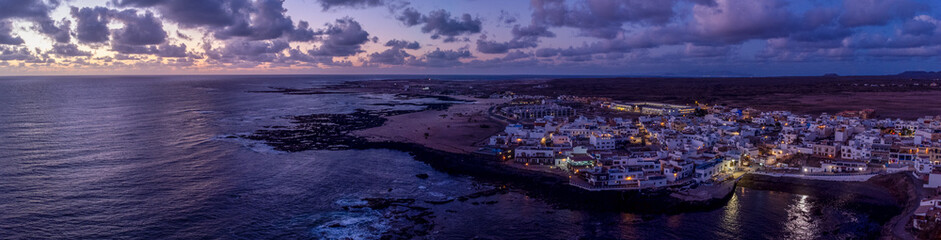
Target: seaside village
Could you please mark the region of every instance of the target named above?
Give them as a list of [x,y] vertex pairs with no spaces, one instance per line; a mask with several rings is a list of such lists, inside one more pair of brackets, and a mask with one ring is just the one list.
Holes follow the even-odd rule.
[[941,117],[925,117],[910,121],[895,119],[871,119],[872,110],[842,112],[834,115],[822,114],[818,116],[800,115],[784,111],[762,111],[721,106],[688,106],[645,102],[619,103],[599,98],[513,96],[513,100],[496,108],[495,114],[513,122],[503,132],[489,138],[489,147],[499,158],[522,168],[566,174],[571,179],[570,184],[590,191],[665,188],[683,189],[703,185],[711,185],[733,179],[747,172],[782,176],[851,178],[908,171],[924,180],[928,194],[912,220],[916,230],[941,221],[941,197],[937,194],[941,181]]

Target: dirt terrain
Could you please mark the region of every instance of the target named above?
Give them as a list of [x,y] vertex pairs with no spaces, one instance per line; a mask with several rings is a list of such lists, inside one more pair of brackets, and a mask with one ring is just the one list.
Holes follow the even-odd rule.
[[761,110],[785,110],[804,114],[835,113],[846,110],[875,109],[875,117],[883,117],[911,119],[928,115],[941,115],[941,80],[929,77],[915,78],[892,75],[894,76],[810,77],[723,78],[571,78],[528,80],[471,80],[453,81],[431,80],[387,80],[350,83],[337,87],[343,89],[358,89],[362,91],[377,91],[424,92],[447,95],[455,94],[482,97],[488,97],[493,94],[508,93],[519,95],[542,95],[554,97],[564,95],[609,98],[618,101],[651,101],[691,105],[698,102],[711,105],[722,104],[737,107],[751,107]]

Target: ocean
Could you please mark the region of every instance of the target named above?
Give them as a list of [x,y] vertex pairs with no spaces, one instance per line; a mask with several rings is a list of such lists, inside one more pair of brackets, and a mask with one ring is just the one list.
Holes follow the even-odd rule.
[[[269,90],[273,87],[304,88],[345,81],[395,78],[488,79],[540,78],[544,76],[437,76],[315,75],[311,76],[160,76],[0,77],[0,239],[378,239],[403,223],[385,211],[356,207],[366,198],[409,198],[421,201],[455,197],[493,188],[490,184],[465,176],[442,173],[402,152],[383,149],[330,151],[278,152],[263,143],[228,136],[251,133],[266,126],[287,124],[286,116],[320,113],[348,113],[359,109],[414,108],[374,104],[392,100],[390,95],[337,94],[295,95],[251,92]],[[850,201],[838,201],[812,196],[739,187],[725,207],[709,211],[657,215],[565,209],[520,190],[475,199],[428,206],[434,228],[421,238],[436,239],[815,239],[877,238],[882,222]],[[414,177],[421,172],[430,175],[426,180]]]

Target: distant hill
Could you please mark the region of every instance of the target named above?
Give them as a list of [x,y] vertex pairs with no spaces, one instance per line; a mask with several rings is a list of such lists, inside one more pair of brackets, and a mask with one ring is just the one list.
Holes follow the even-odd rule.
[[941,78],[941,71],[936,72],[928,71],[907,71],[896,75],[896,76],[911,78]]

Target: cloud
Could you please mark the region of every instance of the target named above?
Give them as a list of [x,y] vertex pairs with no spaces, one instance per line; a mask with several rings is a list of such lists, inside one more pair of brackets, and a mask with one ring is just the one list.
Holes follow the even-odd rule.
[[911,17],[920,12],[926,11],[930,8],[925,4],[909,0],[845,0],[844,5],[845,13],[841,16],[839,20],[844,26],[853,27],[873,25],[883,25],[894,19],[902,19]]
[[698,31],[700,36],[706,37],[714,41],[728,43],[738,43],[749,39],[778,37],[787,35],[797,27],[797,17],[787,9],[787,3],[782,0],[716,0],[717,5],[713,7],[702,5],[696,5],[693,9],[693,17],[695,21],[695,26],[693,30]]
[[392,39],[385,43],[385,46],[395,48],[413,49],[411,50],[419,49],[421,48],[420,44],[416,41],[410,42],[403,40]]
[[370,63],[390,65],[401,65],[405,64],[407,58],[414,57],[405,51],[400,48],[393,48],[380,52],[375,52],[368,55],[368,59]]
[[457,18],[452,18],[450,13],[442,9],[433,11],[426,15],[422,15],[412,8],[407,8],[396,18],[408,26],[422,25],[421,30],[425,33],[432,33],[431,39],[437,39],[444,37],[444,42],[451,42],[459,40],[456,36],[480,33],[482,28],[482,21],[478,18],[473,17],[469,14],[463,14]]
[[32,61],[40,59],[30,51],[28,47],[10,46],[6,46],[0,45],[0,60],[5,61],[15,60],[22,61]]
[[160,44],[165,42],[167,37],[167,33],[163,28],[162,22],[154,16],[152,12],[147,11],[142,15],[138,14],[136,10],[125,10],[117,12],[112,12],[112,17],[116,20],[121,21],[125,26],[112,32],[112,37],[113,45],[132,45],[130,46]]
[[37,31],[50,37],[58,43],[66,43],[70,42],[71,37],[70,32],[70,28],[71,22],[64,19],[58,24],[54,21],[50,19],[45,19],[37,22],[38,26],[34,27]]
[[12,35],[13,26],[11,22],[9,21],[0,20],[0,44],[15,45],[23,44],[24,40],[17,36]]
[[405,8],[400,15],[395,18],[400,21],[404,24],[409,27],[417,25],[422,23],[422,14],[415,9],[413,8]]
[[518,50],[516,51],[510,52],[503,57],[502,60],[507,61],[513,61],[519,59],[529,58],[533,56],[533,54],[531,53],[526,53]]
[[732,47],[727,45],[721,46],[704,46],[688,43],[685,48],[683,53],[685,57],[703,58],[710,57],[720,57],[729,55],[732,51]]
[[266,40],[278,38],[287,35],[290,41],[308,41],[313,40],[312,32],[308,27],[308,23],[301,21],[296,28],[293,20],[285,15],[286,10],[283,6],[283,0],[202,0],[198,1],[186,0],[114,0],[115,5],[121,7],[128,7],[151,8],[155,9],[167,20],[178,23],[185,28],[192,28],[205,27],[211,30],[218,39],[225,40],[235,37],[240,37],[252,40]]
[[92,52],[79,50],[77,45],[73,44],[55,44],[52,49],[48,52],[59,56],[69,57],[84,56],[91,56]]
[[361,25],[350,17],[338,19],[332,24],[327,24],[325,29],[319,30],[317,34],[326,36],[322,37],[321,46],[308,51],[308,54],[316,56],[350,56],[362,52],[361,45],[369,41],[369,33],[362,29]]
[[939,21],[935,20],[929,16],[925,16],[923,15],[906,21],[902,24],[901,29],[903,34],[920,36],[925,35],[933,35],[938,33]]
[[[0,25],[6,24],[11,19],[19,19],[29,21],[36,24],[35,30],[51,38],[59,43],[66,43],[70,41],[70,36],[69,32],[70,26],[70,21],[64,20],[58,24],[50,18],[49,13],[57,7],[61,3],[57,0],[44,1],[40,0],[0,0]],[[0,41],[7,42],[4,44],[23,44],[22,39],[0,31]]]
[[413,50],[420,49],[420,45],[417,41],[411,42],[394,39],[386,42],[384,45],[390,48],[381,52],[376,52],[369,54],[367,59],[370,64],[399,65],[405,64],[407,59],[412,59],[415,57],[407,52],[403,49],[409,49]]
[[244,40],[236,40],[226,42],[225,46],[220,49],[210,49],[205,52],[209,60],[224,63],[255,62],[272,62],[281,57],[283,51],[290,48],[289,42],[282,40],[248,41]]
[[187,53],[187,46],[184,44],[176,45],[168,44],[164,44],[157,48],[156,53],[157,56],[161,57],[172,58],[176,58],[191,57],[193,56]]
[[319,0],[323,10],[328,10],[332,8],[343,7],[359,8],[381,6],[385,2],[382,0]]
[[291,18],[285,15],[286,10],[283,6],[283,0],[257,0],[249,7],[244,9],[251,12],[246,17],[236,18],[234,23],[215,33],[215,36],[220,39],[228,39],[234,37],[245,37],[252,40],[263,40],[279,38],[285,34],[290,34],[293,40],[310,40],[309,35],[310,30],[305,27],[308,25],[305,21],[300,28],[295,28],[294,24]]
[[433,67],[453,67],[462,65],[461,59],[466,59],[473,58],[469,50],[465,48],[454,50],[441,50],[440,48],[425,54],[420,58],[411,58],[405,63],[412,66]]
[[477,40],[477,50],[483,53],[493,54],[500,53],[506,53],[512,49],[530,48],[537,47],[539,42],[538,37],[555,37],[554,33],[550,32],[545,26],[532,26],[520,27],[520,25],[516,25],[512,30],[513,39],[507,42],[499,42],[487,40],[483,38]]
[[498,18],[498,23],[505,24],[512,24],[517,22],[518,21],[518,17],[505,10],[501,10],[499,15]]
[[105,42],[109,40],[110,31],[108,27],[110,10],[104,7],[100,7],[88,8],[90,7],[80,8],[72,7],[70,13],[77,20],[76,33],[76,38],[83,43],[96,43]]
[[610,0],[578,1],[573,5],[567,5],[564,0],[533,0],[530,5],[533,9],[532,18],[533,23],[537,25],[546,25],[556,27],[572,27],[580,30],[583,35],[598,38],[611,39],[616,37],[623,32],[624,23],[649,24],[658,25],[668,23],[673,17],[674,0],[661,0],[657,1],[639,0]]
[[246,13],[250,11],[251,3],[247,0],[201,0],[197,1],[187,0],[114,0],[113,2],[116,6],[121,7],[155,8],[166,19],[177,23],[184,27],[200,27],[204,26],[215,27],[224,27],[236,24],[243,19],[248,17]]

